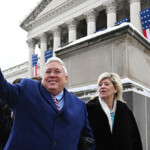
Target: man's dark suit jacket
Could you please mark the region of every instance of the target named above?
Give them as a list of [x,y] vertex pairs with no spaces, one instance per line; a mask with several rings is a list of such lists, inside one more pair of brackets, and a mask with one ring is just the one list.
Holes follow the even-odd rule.
[[75,96],[64,89],[64,105],[61,111],[58,111],[56,106],[49,92],[44,88],[40,82],[27,79],[23,79],[20,84],[12,85],[5,80],[0,70],[0,96],[7,104],[13,108],[14,116],[14,121],[12,131],[4,150],[77,150],[81,131],[87,136],[92,137],[92,134],[87,117],[87,112],[85,103],[81,100]]

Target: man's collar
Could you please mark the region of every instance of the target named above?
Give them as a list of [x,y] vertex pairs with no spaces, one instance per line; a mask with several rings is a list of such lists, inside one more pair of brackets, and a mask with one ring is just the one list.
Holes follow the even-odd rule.
[[62,99],[64,94],[64,91],[61,92],[61,93],[55,96],[56,97],[58,101]]

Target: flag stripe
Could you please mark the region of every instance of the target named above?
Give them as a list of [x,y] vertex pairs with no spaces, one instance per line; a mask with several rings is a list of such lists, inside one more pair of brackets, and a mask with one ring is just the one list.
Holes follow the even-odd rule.
[[150,42],[150,28],[146,30],[147,34],[147,38]]
[[37,66],[32,67],[33,69],[33,76],[37,76]]
[[37,69],[38,55],[36,54],[34,55],[32,55],[32,73],[33,77],[37,76]]
[[150,42],[150,8],[146,8],[148,9],[143,10],[140,12],[141,20],[143,30],[143,34]]
[[143,34],[147,39],[147,35],[146,30],[143,30]]

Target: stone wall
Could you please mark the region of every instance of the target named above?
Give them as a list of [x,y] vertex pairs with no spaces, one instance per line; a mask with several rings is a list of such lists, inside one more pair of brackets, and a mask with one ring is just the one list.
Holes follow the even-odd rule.
[[97,33],[97,36],[90,37],[87,41],[86,39],[77,43],[63,48],[56,51],[56,55],[64,60],[68,69],[69,75],[69,81],[67,86],[69,89],[74,88],[81,86],[86,86],[91,84],[95,84],[99,75],[104,72],[115,72],[119,74],[121,78],[127,77],[140,84],[149,88],[150,88],[150,78],[147,78],[147,75],[150,74],[150,46],[148,41],[144,39],[141,35],[128,25],[126,25],[121,28],[116,28],[116,30],[113,30],[104,34]]

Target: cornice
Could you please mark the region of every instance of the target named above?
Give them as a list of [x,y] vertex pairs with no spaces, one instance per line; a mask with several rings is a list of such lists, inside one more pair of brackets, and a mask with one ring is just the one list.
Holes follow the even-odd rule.
[[24,62],[24,63],[17,65],[13,67],[7,69],[3,71],[2,71],[5,77],[8,77],[14,74],[17,74],[28,70],[28,62]]
[[[71,52],[79,50],[80,51],[83,47],[83,49],[88,46],[93,45],[102,41],[105,41],[113,38],[116,37],[123,35],[130,36],[127,38],[131,37],[130,42],[131,40],[131,39],[135,39],[139,41],[140,41],[141,44],[144,45],[147,50],[144,51],[150,54],[150,45],[149,41],[145,39],[145,37],[140,34],[136,29],[136,28],[129,23],[126,24],[126,25],[118,27],[113,27],[114,29],[108,32],[103,32],[105,33],[98,32],[97,35],[90,38],[85,37],[82,39],[82,42],[80,39],[73,42],[65,47],[61,48],[60,49],[55,51],[55,52],[58,57],[61,56],[68,54],[66,53],[71,53]],[[85,41],[84,39],[85,38]]]
[[[24,23],[24,25],[22,24],[20,25],[23,29],[27,31],[31,30],[34,26],[41,24],[44,22],[45,22],[51,18],[56,17],[56,15],[60,14],[69,9],[73,7],[78,4],[81,4],[79,3],[86,1],[84,0],[69,0],[67,1],[61,5],[55,8],[54,9],[47,12],[41,16],[37,18],[33,17],[35,18],[30,19],[30,21]],[[40,12],[39,13],[42,11],[40,10],[39,10]]]
[[42,0],[35,8],[21,23],[20,26],[21,28],[25,29],[27,24],[31,21],[37,17],[38,14],[39,16],[40,12],[53,0]]

